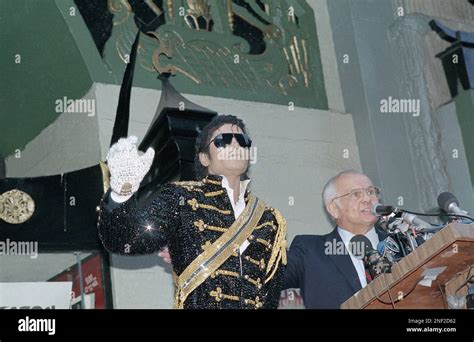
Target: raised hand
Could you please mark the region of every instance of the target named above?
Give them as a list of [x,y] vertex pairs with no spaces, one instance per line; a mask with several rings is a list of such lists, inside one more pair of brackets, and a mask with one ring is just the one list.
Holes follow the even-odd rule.
[[107,155],[107,161],[111,176],[110,183],[112,191],[112,199],[117,202],[123,202],[130,198],[139,188],[140,183],[150,168],[152,164],[155,152],[151,146],[144,154],[140,155],[136,146],[138,139],[135,135],[130,137],[121,139],[111,147]]

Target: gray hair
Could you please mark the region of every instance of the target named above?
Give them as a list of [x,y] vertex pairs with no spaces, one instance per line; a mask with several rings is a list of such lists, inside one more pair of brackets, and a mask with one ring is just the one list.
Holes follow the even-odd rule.
[[341,172],[335,176],[330,179],[324,186],[322,195],[323,197],[323,201],[324,205],[325,205],[329,204],[332,200],[338,196],[337,189],[337,180],[341,177],[343,176],[352,174],[357,175],[363,175],[362,173],[351,169],[352,170],[346,170]]

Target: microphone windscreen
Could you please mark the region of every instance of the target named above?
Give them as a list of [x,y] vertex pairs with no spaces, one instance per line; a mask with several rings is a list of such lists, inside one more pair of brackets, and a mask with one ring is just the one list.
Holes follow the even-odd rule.
[[379,204],[375,204],[371,209],[372,214],[376,216],[384,216],[389,215],[396,209],[392,206],[387,206]]
[[449,211],[449,205],[454,202],[457,206],[458,204],[457,198],[451,193],[449,192],[444,192],[440,194],[437,199],[438,205],[440,208],[447,212]]

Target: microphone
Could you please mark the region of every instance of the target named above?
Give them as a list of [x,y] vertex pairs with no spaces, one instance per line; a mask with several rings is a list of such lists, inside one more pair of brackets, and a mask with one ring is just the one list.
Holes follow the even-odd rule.
[[469,309],[474,309],[474,284],[472,283],[471,282],[468,289],[468,293],[466,297],[466,308]]
[[457,199],[452,193],[448,192],[444,192],[439,195],[437,199],[438,205],[439,207],[449,214],[450,213],[463,216],[466,215],[466,211],[465,213],[460,207],[459,209],[459,203]]
[[391,206],[387,206],[379,204],[375,204],[372,208],[371,211],[373,215],[378,216],[384,216],[389,215],[394,212],[398,212],[399,210],[398,208]]
[[397,243],[393,238],[389,236],[385,239],[379,242],[377,246],[377,249],[380,254],[383,255],[388,251],[390,251],[396,253],[400,253],[400,249]]
[[387,257],[387,258],[392,264],[395,260],[395,255],[400,253],[400,249],[397,242],[391,237],[390,236],[385,239],[379,242],[377,246],[377,250],[382,257]]
[[419,218],[415,215],[410,213],[403,212],[401,217],[403,218],[401,219],[408,223],[416,226],[422,228],[428,228],[432,226],[432,225],[425,221]]

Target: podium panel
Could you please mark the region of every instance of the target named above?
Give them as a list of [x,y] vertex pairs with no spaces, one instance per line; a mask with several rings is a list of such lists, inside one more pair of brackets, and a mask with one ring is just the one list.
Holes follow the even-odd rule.
[[[456,284],[462,287],[463,283],[468,280],[463,277],[470,277],[474,275],[474,255],[474,224],[468,225],[464,224],[452,223],[438,232],[431,238],[397,263],[393,265],[391,273],[383,274],[379,276],[341,305],[341,309],[447,309],[446,293],[452,293],[459,289],[453,286],[453,279],[457,279]],[[429,277],[430,273],[436,273],[436,269],[441,271],[431,283]],[[466,293],[465,289],[461,288],[457,294]],[[419,283],[422,279],[429,286],[425,286]]]

